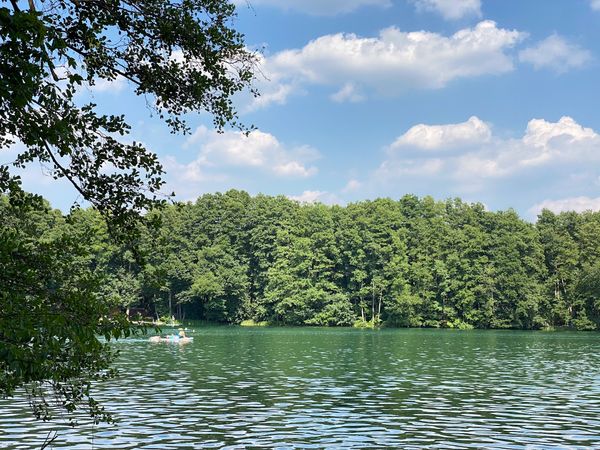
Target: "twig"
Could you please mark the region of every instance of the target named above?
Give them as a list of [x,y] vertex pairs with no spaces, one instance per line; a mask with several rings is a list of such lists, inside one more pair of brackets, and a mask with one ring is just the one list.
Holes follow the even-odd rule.
[[[47,436],[40,450],[44,450],[45,449],[56,440],[58,436],[58,432],[54,430],[50,430],[52,431],[49,431]],[[50,437],[51,433],[55,433],[54,434],[51,439]]]

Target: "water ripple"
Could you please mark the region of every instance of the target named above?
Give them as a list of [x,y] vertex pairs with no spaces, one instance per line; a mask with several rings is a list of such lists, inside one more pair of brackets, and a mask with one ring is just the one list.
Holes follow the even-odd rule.
[[458,332],[435,330],[389,330],[373,332],[354,330],[300,329],[242,329],[230,327],[195,329],[192,345],[154,345],[139,339],[118,343],[123,356],[118,363],[122,377],[95,387],[95,396],[114,414],[119,424],[92,427],[87,421],[74,430],[57,423],[42,423],[31,420],[25,399],[0,400],[0,449],[38,449],[50,431],[59,432],[53,449],[143,449],[274,448],[289,449],[332,448],[533,448],[600,448],[600,356],[597,351],[600,335],[582,333]]

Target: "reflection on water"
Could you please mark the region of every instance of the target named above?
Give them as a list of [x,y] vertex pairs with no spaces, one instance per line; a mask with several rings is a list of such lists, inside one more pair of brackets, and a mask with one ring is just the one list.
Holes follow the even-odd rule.
[[600,447],[600,335],[584,333],[501,332],[493,331],[398,330],[370,331],[323,329],[247,329],[227,327],[195,329],[193,343],[185,346],[136,340],[120,342],[122,378],[97,386],[96,395],[116,417],[118,425],[84,426],[73,429],[35,422],[28,418],[26,403],[14,400],[0,402],[0,448],[19,449],[39,448],[50,430],[59,430],[53,448],[86,449],[176,449],[261,447],[294,448],[439,448]]

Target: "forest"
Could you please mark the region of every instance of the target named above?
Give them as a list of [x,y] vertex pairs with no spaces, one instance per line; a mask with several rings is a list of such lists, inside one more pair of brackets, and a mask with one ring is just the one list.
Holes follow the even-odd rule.
[[[28,286],[43,284],[45,289],[84,293],[109,307],[134,311],[155,318],[163,316],[231,324],[311,325],[315,326],[488,328],[541,329],[568,328],[591,330],[600,329],[600,212],[541,212],[534,224],[521,219],[514,210],[490,212],[480,203],[469,204],[455,198],[443,201],[407,195],[398,200],[385,198],[342,205],[301,204],[282,196],[251,195],[239,190],[202,195],[195,202],[177,203],[146,213],[147,225],[140,226],[135,240],[114,241],[101,214],[94,209],[75,209],[66,216],[43,201],[25,208],[0,197],[4,256],[11,254],[11,265]],[[46,275],[32,283],[14,255],[47,255],[38,259],[36,272]]]

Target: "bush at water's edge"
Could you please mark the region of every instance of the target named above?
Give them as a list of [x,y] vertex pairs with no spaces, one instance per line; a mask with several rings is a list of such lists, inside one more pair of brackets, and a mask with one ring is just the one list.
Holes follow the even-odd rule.
[[261,321],[257,322],[251,319],[247,319],[249,320],[243,320],[240,324],[240,326],[249,327],[261,327],[270,326],[271,324],[267,321]]

